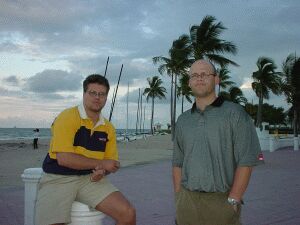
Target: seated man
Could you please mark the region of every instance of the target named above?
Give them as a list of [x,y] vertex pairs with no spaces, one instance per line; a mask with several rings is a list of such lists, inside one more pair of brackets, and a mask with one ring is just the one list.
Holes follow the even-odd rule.
[[118,225],[135,225],[136,221],[135,210],[125,197],[106,179],[106,175],[119,169],[120,164],[117,160],[118,156],[115,130],[112,124],[101,115],[101,111],[106,102],[109,89],[109,84],[106,78],[100,75],[89,75],[83,83],[83,102],[81,105],[69,108],[60,113],[52,125],[52,136],[49,151],[44,161],[43,166],[44,174],[41,179],[37,199],[35,220],[37,225],[63,224],[72,222],[70,216],[72,204],[75,200],[85,204],[112,217]]

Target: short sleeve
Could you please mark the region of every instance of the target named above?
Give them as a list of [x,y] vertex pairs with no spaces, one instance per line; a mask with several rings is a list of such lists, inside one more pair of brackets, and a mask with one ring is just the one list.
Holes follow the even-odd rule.
[[234,149],[234,154],[237,166],[253,166],[264,163],[258,158],[261,153],[261,149],[255,127],[250,116],[243,110],[239,115],[237,119],[236,123],[234,127],[234,137],[233,141]]
[[78,124],[78,120],[76,117],[76,113],[70,109],[62,112],[55,120],[52,126],[52,128],[51,153],[64,152],[71,152],[73,153],[75,149],[73,145],[74,141],[74,138],[78,127],[77,122]]
[[182,167],[183,163],[184,154],[182,144],[182,134],[180,124],[181,123],[177,121],[175,131],[175,135],[173,145],[173,154],[172,163],[173,167]]

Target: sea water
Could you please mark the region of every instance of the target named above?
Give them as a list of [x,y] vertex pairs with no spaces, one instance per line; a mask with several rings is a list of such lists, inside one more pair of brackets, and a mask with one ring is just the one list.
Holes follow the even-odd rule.
[[[35,128],[0,128],[0,140],[24,140],[33,139],[34,135],[34,129],[37,129]],[[43,139],[47,139],[51,138],[51,133],[50,128],[39,128],[39,138]],[[117,136],[118,138],[123,137],[126,131],[125,129],[116,129]],[[136,129],[128,129],[127,131],[127,135],[130,136],[136,135]],[[144,130],[143,134],[144,133],[148,133],[151,131],[149,130]],[[139,129],[138,132],[139,134]]]

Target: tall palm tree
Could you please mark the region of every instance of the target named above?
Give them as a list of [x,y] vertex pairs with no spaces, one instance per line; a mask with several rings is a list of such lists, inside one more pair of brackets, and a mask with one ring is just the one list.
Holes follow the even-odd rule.
[[279,95],[281,92],[281,75],[280,73],[275,71],[277,67],[272,59],[267,57],[259,57],[256,64],[258,68],[258,70],[254,72],[253,71],[252,77],[254,81],[252,83],[252,88],[255,92],[259,99],[258,109],[257,113],[257,117],[256,126],[261,128],[262,129],[261,125],[262,121],[262,112],[263,100],[265,99],[269,99],[269,93],[271,92],[276,95]]
[[186,73],[187,74],[182,74],[182,75],[179,80],[180,85],[178,86],[177,87],[177,97],[178,99],[181,95],[181,113],[183,113],[184,98],[186,98],[188,102],[192,103],[192,101],[191,97],[193,94],[190,87],[189,87],[188,83],[189,79],[189,75]]
[[298,122],[298,116],[300,112],[300,58],[296,57],[296,55],[292,54],[290,54],[283,63],[282,67],[283,73],[282,71],[283,79],[282,90],[286,97],[288,103],[291,103],[292,105],[291,109],[293,110],[293,122],[294,136],[298,138],[298,131],[297,126]]
[[153,127],[154,109],[154,100],[155,98],[159,98],[160,99],[165,98],[166,89],[162,85],[163,82],[162,81],[158,76],[155,76],[151,78],[147,78],[147,80],[149,85],[150,86],[144,89],[143,95],[147,95],[146,96],[147,103],[150,98],[152,99],[152,105],[151,122],[151,132],[153,135]]
[[211,16],[205,16],[200,25],[195,25],[191,27],[189,35],[181,35],[177,40],[173,41],[172,47],[169,51],[169,58],[160,56],[153,58],[154,64],[161,63],[158,69],[158,71],[162,74],[165,70],[171,78],[171,118],[172,140],[174,137],[176,114],[176,90],[177,76],[185,73],[187,69],[193,61],[200,59],[207,59],[213,63],[223,66],[230,64],[237,66],[237,64],[226,57],[222,56],[223,53],[236,54],[237,50],[236,46],[231,42],[220,39],[221,33],[226,29],[221,22],[215,23],[215,17]]
[[229,74],[230,71],[228,70],[226,66],[222,66],[221,68],[217,70],[217,72],[219,76],[220,81],[219,84],[219,88],[218,93],[220,93],[221,88],[224,89],[225,89],[229,86],[231,86],[235,84],[235,82],[228,80],[232,77]]
[[190,42],[191,40],[193,58],[196,60],[201,59],[207,59],[213,63],[223,66],[230,64],[237,66],[237,63],[221,55],[225,53],[236,54],[237,50],[236,46],[231,42],[220,39],[220,36],[223,31],[227,29],[221,22],[215,22],[216,18],[212,16],[208,15],[203,18],[203,19],[200,25],[193,25],[190,29]]
[[170,97],[171,101],[170,108],[171,127],[172,139],[174,138],[175,125],[176,115],[176,100],[175,95],[176,97],[177,76],[185,72],[191,63],[191,61],[188,57],[191,52],[189,42],[189,37],[186,35],[182,35],[176,40],[174,40],[171,48],[169,51],[169,58],[161,56],[153,57],[153,63],[156,64],[160,63],[158,70],[161,75],[165,72],[171,77],[171,90]]
[[228,92],[224,91],[220,92],[219,95],[224,97],[225,99],[241,105],[243,104],[244,106],[247,102],[247,99],[245,98],[241,89],[237,87],[234,86],[230,88]]

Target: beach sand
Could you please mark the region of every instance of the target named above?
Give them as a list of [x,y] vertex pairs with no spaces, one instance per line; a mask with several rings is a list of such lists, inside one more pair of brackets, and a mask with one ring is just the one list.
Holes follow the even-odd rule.
[[[0,141],[0,188],[7,188],[24,186],[20,176],[26,168],[41,167],[49,147],[49,139],[39,139],[39,147],[37,150],[33,149],[32,140]],[[118,142],[119,158],[121,163],[121,167],[125,167],[150,163],[158,160],[171,159],[172,151],[172,143],[170,135],[159,135],[155,136],[150,136],[145,139],[141,139],[128,142]]]

